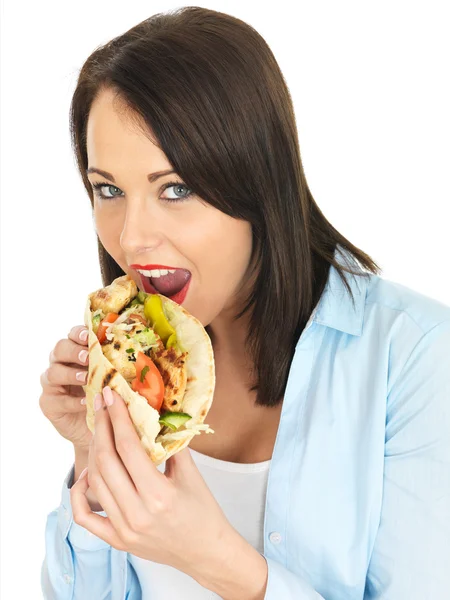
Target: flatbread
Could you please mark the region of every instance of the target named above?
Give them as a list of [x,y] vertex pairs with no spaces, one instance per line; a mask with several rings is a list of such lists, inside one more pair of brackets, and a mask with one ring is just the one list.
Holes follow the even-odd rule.
[[128,383],[103,354],[102,347],[93,329],[90,294],[86,303],[84,321],[89,331],[88,343],[89,349],[89,362],[87,384],[82,387],[85,391],[87,412],[86,420],[88,428],[94,434],[95,412],[93,406],[95,395],[102,392],[103,388],[107,385],[121,396],[127,405],[131,420],[146,452],[156,466],[187,446],[194,436],[202,432],[215,433],[204,421],[212,403],[215,385],[215,371],[213,351],[210,339],[202,324],[182,307],[165,296],[160,294],[165,314],[176,333],[181,348],[189,353],[186,360],[187,376],[187,383],[182,406],[182,410],[193,417],[176,431],[160,435],[159,412],[149,405],[146,399],[137,392],[133,391]]

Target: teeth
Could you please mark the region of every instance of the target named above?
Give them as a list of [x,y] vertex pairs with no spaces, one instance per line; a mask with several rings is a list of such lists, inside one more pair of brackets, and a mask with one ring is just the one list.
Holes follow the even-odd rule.
[[157,278],[161,276],[167,275],[169,273],[175,273],[175,269],[171,270],[159,269],[155,269],[157,270],[138,270],[138,272],[148,277]]

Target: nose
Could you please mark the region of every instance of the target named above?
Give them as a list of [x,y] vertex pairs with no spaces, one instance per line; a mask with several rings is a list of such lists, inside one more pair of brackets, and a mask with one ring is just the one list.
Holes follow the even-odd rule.
[[163,229],[161,219],[158,219],[155,214],[152,215],[145,201],[135,200],[131,199],[127,203],[125,218],[122,231],[120,237],[120,244],[125,254],[132,257],[136,256],[140,253],[147,252],[151,249],[153,250],[161,244],[163,239]]

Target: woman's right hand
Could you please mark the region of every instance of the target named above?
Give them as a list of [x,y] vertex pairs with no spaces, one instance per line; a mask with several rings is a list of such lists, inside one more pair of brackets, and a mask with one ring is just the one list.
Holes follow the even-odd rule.
[[[87,337],[88,329],[84,326],[75,326],[70,332],[67,338],[59,340],[49,356],[50,367],[41,375],[40,382],[43,390],[39,400],[40,407],[45,416],[49,419],[60,435],[73,443],[75,448],[88,453],[92,435],[86,424],[86,406],[80,403],[85,394],[81,386],[85,385],[88,371],[87,366],[88,362]],[[85,337],[80,337],[81,333]]]

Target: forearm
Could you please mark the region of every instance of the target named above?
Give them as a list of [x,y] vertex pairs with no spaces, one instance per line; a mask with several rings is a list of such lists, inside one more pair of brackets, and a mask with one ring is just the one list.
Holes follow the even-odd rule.
[[[84,449],[80,449],[75,447],[75,458],[74,481],[75,484],[77,480],[84,468],[86,468],[88,465],[89,450]],[[103,511],[103,507],[98,503],[97,499],[89,487],[85,495],[92,511],[97,512]]]
[[207,572],[196,578],[200,584],[221,596],[225,600],[263,600],[266,592],[268,572],[267,564],[265,558],[240,535],[237,531],[233,530],[228,541],[222,540],[223,553],[208,565]]

